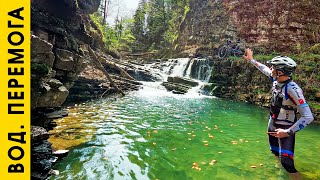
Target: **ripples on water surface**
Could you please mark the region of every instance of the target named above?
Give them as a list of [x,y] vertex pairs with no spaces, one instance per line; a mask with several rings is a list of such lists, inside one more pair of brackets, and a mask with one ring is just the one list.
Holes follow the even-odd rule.
[[[151,83],[140,91],[132,93],[111,103],[105,100],[96,101],[85,103],[69,108],[69,116],[56,121],[58,125],[51,133],[50,141],[55,149],[70,149],[70,154],[54,167],[60,171],[60,175],[50,179],[136,179],[140,180],[149,179],[169,180],[202,179],[288,179],[285,172],[279,165],[268,149],[266,133],[267,119],[267,110],[243,103],[227,101],[210,97],[200,96],[196,94],[182,95],[174,95],[156,87]],[[296,145],[296,166],[304,175],[308,179],[320,179],[320,157],[319,153],[320,141],[319,126],[312,125],[298,133]]]

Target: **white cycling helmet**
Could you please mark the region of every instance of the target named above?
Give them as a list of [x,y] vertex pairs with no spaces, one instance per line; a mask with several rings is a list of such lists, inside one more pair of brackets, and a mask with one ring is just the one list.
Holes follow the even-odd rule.
[[286,56],[277,56],[272,59],[273,60],[266,62],[274,66],[276,70],[279,70],[283,72],[284,74],[285,75],[292,76],[292,74],[294,71],[297,65],[295,61],[292,59]]

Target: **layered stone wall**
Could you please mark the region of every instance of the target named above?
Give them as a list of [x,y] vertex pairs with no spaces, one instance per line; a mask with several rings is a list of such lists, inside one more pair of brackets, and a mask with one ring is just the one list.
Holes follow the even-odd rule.
[[252,46],[264,46],[267,50],[284,52],[291,51],[297,51],[301,47],[308,46],[320,42],[320,1],[316,0],[262,0],[258,1],[252,0],[223,0],[225,8],[233,23],[238,29],[239,36]]
[[60,118],[67,115],[67,112],[61,110],[61,106],[65,101],[69,94],[69,90],[77,79],[79,74],[87,65],[90,60],[84,49],[87,44],[94,48],[103,47],[102,36],[95,24],[89,19],[89,14],[97,10],[101,0],[79,0],[75,1],[71,0],[32,0],[31,19],[31,101],[32,110],[31,125],[32,125],[31,132],[31,173],[32,179],[47,179],[48,175],[56,172],[51,169],[53,165],[57,160],[57,157],[52,154],[51,144],[47,140],[49,136],[48,131],[53,127],[52,120],[56,118]]
[[267,54],[274,51],[281,52],[287,52],[302,51],[304,47],[308,47],[320,42],[320,9],[320,1],[314,0],[263,0],[259,1],[251,0],[204,0],[200,1],[194,0],[190,0],[190,10],[180,28],[180,35],[177,41],[177,52],[184,56],[190,54],[213,55],[217,54],[216,49],[228,39],[236,42],[240,37],[241,43],[245,46],[262,48]]

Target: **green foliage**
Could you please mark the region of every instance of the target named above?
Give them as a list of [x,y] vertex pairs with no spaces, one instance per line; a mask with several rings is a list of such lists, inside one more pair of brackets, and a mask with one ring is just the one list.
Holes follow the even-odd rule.
[[138,8],[136,12],[134,17],[135,21],[134,24],[133,33],[136,39],[136,50],[146,50],[150,51],[155,50],[162,50],[170,48],[171,49],[176,47],[175,43],[178,37],[179,29],[181,24],[185,18],[188,11],[190,10],[189,5],[189,0],[151,0],[147,2],[145,0],[141,0]]
[[259,54],[255,55],[254,54],[254,58],[262,62],[265,62],[270,60],[276,56],[277,55],[271,54],[267,54],[265,55]]
[[135,38],[132,34],[132,31],[131,31],[133,23],[133,19],[125,18],[121,19],[117,21],[115,27],[112,27],[108,24],[101,24],[103,17],[97,12],[89,16],[91,17],[91,18],[101,31],[103,36],[103,41],[105,44],[106,49],[110,49],[121,50],[131,51],[131,46],[135,40]]
[[319,54],[320,56],[320,43],[316,43],[318,44],[313,45],[310,49],[311,52],[315,54]]
[[31,66],[31,73],[34,74],[41,76],[44,76],[48,74],[51,68],[45,64],[32,63]]
[[320,104],[316,102],[308,102],[309,106],[314,110],[318,112],[320,111]]
[[[294,54],[283,54],[285,55],[292,58],[293,59],[297,62],[297,68],[293,76],[293,78],[302,88],[306,97],[310,102],[315,101],[315,94],[319,92],[320,82],[320,76],[318,72],[320,71],[320,67],[319,63],[320,59],[320,54],[316,54],[308,52],[302,52],[304,53]],[[254,58],[261,62],[272,59],[274,56],[274,54],[268,54],[266,55],[255,55]]]
[[146,48],[148,43],[147,40],[146,32],[146,28],[145,24],[146,20],[147,6],[148,8],[146,1],[141,0],[139,4],[134,16],[134,21],[132,31],[132,33],[135,38],[136,39],[133,47],[133,51],[145,51]]
[[[102,33],[103,37],[103,42],[106,42],[106,39],[104,31],[104,26],[101,24],[102,20],[102,16],[100,14],[96,13],[92,14],[91,13],[90,17],[92,21],[96,24],[103,34]],[[90,29],[90,31],[95,31],[94,29]]]

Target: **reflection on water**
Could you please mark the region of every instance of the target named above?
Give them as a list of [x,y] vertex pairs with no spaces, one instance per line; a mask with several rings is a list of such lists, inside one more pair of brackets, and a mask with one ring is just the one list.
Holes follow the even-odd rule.
[[[175,95],[167,92],[153,83],[149,83],[144,89],[130,94],[112,103],[102,100],[85,103],[69,108],[69,116],[56,121],[58,125],[51,133],[50,141],[55,149],[70,149],[69,155],[62,161],[54,167],[60,171],[60,175],[50,179],[161,179],[253,179],[288,179],[287,175],[269,151],[266,136],[267,110],[243,103],[233,102],[196,94],[182,95]],[[296,153],[296,166],[309,179],[320,179],[320,156],[318,152],[320,145],[319,127],[311,126],[298,133]]]

